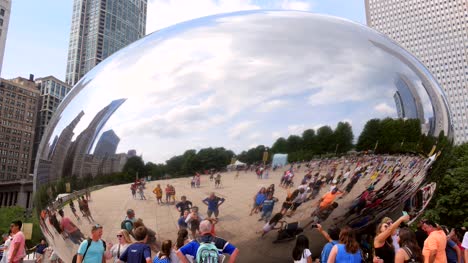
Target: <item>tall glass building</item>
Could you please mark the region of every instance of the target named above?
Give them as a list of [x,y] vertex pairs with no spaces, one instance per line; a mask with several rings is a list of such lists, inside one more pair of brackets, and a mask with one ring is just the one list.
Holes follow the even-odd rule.
[[70,85],[74,85],[82,77],[95,66],[110,55],[122,48],[144,36],[146,28],[147,0],[74,0],[73,9],[66,74],[66,82]]
[[[468,2],[464,0],[433,0],[429,1],[413,0],[365,0],[367,25],[385,34],[415,55],[431,72],[435,76],[447,95],[453,118],[455,139],[456,143],[468,142],[468,18]],[[395,96],[396,102],[399,97]]]

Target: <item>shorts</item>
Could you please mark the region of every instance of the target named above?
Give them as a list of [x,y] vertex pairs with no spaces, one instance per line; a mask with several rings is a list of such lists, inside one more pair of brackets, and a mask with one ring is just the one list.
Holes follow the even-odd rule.
[[208,209],[207,213],[208,217],[212,217],[211,216],[214,212],[215,217],[217,218],[219,214],[219,210],[218,209],[212,210]]
[[282,205],[282,208],[287,210],[287,209],[291,208],[292,204],[284,202]]
[[292,207],[292,211],[294,211],[303,203],[301,202],[295,202],[297,203],[293,203]]

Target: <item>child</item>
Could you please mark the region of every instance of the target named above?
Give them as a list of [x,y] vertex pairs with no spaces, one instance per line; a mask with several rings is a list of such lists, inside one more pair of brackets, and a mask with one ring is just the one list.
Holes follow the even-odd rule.
[[146,244],[147,238],[147,229],[143,226],[134,229],[134,235],[136,242],[130,245],[123,253],[120,257],[121,261],[129,263],[140,263],[142,258],[146,260],[147,263],[151,263],[151,251],[150,247]]
[[159,183],[155,189],[154,187],[153,193],[156,195],[157,203],[161,205],[162,203],[162,190],[160,185]]
[[267,222],[270,218],[271,217],[274,206],[274,204],[279,200],[276,198],[274,198],[272,194],[268,194],[268,195],[267,199],[263,202],[262,209],[262,213],[261,217],[258,221],[266,220],[264,221]]
[[252,216],[253,212],[258,213],[264,201],[265,199],[266,201],[266,191],[265,187],[262,187],[258,193],[254,196],[254,200],[253,207],[250,213],[250,216]]
[[[283,218],[283,214],[281,213],[276,213],[270,220],[270,221],[266,223],[263,227],[262,231],[258,231],[255,233],[262,233],[261,237],[263,238],[266,234],[272,230],[279,229],[281,229],[286,222],[284,221],[279,221]],[[280,226],[278,227],[275,226],[279,223],[280,223]]]

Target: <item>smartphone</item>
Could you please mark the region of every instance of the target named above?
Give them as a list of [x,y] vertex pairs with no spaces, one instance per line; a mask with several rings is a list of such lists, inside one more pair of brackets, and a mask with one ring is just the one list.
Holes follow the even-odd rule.
[[405,211],[402,211],[403,216],[407,216],[409,214]]

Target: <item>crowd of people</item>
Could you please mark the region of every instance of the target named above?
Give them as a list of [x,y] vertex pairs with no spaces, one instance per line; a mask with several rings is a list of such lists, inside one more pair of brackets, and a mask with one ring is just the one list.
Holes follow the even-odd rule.
[[[468,237],[464,228],[450,229],[429,220],[419,221],[417,232],[408,227],[410,219],[419,215],[411,202],[404,204],[405,215],[393,220],[385,215],[401,204],[419,187],[428,166],[424,159],[416,156],[371,156],[351,157],[329,160],[315,160],[300,164],[293,164],[283,172],[279,180],[280,191],[288,191],[282,204],[276,194],[275,183],[261,188],[253,195],[249,216],[258,215],[259,226],[257,232],[262,239],[273,230],[278,230],[277,242],[294,239],[296,243],[291,253],[291,262],[355,262],[368,261],[376,263],[400,262],[468,262]],[[153,190],[158,204],[173,205],[180,215],[177,221],[178,231],[173,240],[157,240],[155,231],[146,226],[141,218],[137,218],[133,209],[128,209],[119,229],[115,234],[115,242],[102,240],[103,226],[95,223],[89,208],[89,197],[85,196],[67,202],[76,221],[80,222],[85,218],[92,227],[88,239],[61,209],[50,208],[41,212],[41,228],[53,238],[52,231],[79,246],[75,256],[76,262],[165,262],[223,262],[225,255],[229,255],[229,262],[235,262],[239,254],[239,248],[216,234],[216,227],[219,223],[220,206],[227,200],[212,192],[202,202],[206,206],[206,213],[196,206],[183,194],[177,202],[174,185],[168,184],[163,191],[159,183]],[[305,231],[318,231],[327,241],[320,255],[312,255]],[[255,172],[258,179],[268,178],[271,167],[261,165],[249,166],[243,170]],[[145,200],[143,182],[131,184],[131,195],[137,200],[136,193],[141,188],[140,199]],[[209,179],[215,183],[215,188],[221,187],[221,174],[211,171]],[[200,174],[196,174],[191,181],[192,188],[200,188]],[[322,225],[326,222],[333,224],[327,231]],[[297,209],[307,202],[311,203],[309,207]],[[76,213],[75,202],[77,202],[81,214]],[[369,231],[370,227],[376,225],[376,231]],[[365,188],[357,187],[359,181]],[[167,197],[163,203],[163,192]],[[304,218],[304,212],[311,215]],[[305,221],[303,227],[298,221]],[[41,251],[47,250],[39,245]],[[300,167],[304,168],[301,176]]]

